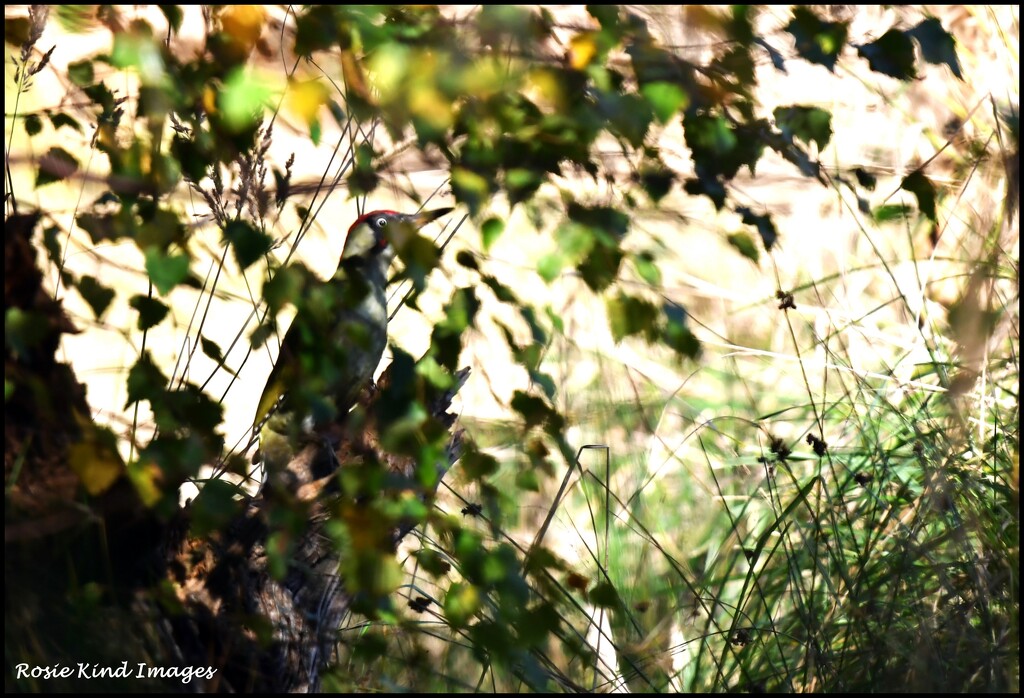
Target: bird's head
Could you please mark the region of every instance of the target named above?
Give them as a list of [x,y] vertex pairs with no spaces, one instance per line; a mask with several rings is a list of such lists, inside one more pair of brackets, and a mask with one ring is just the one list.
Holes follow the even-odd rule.
[[411,214],[405,214],[388,210],[379,210],[367,213],[358,218],[349,229],[342,254],[342,260],[355,259],[377,259],[383,262],[385,266],[389,265],[395,254],[395,244],[401,245],[411,233],[452,210],[451,208],[443,208]]

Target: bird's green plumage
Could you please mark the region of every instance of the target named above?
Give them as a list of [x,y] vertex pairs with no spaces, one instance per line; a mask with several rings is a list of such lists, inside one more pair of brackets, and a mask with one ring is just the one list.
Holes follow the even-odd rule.
[[260,457],[267,468],[285,464],[294,451],[296,439],[320,422],[342,415],[355,403],[363,387],[369,383],[387,344],[386,275],[395,252],[384,235],[388,226],[419,227],[451,209],[442,209],[412,216],[386,211],[373,212],[362,217],[351,227],[337,272],[323,287],[309,292],[282,342],[281,350],[257,405],[254,426],[260,437]]

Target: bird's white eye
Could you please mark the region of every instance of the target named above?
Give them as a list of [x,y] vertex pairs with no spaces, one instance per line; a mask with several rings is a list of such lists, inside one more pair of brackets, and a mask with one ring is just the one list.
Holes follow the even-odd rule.
[[376,226],[379,228],[383,228],[387,226],[388,222],[387,218],[381,217],[376,220]]

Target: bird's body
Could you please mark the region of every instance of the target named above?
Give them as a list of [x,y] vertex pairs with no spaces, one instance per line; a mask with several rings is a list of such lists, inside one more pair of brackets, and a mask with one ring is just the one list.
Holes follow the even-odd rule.
[[350,228],[337,271],[323,287],[311,290],[282,342],[280,355],[269,377],[257,407],[254,431],[260,437],[259,458],[266,469],[286,465],[300,437],[314,431],[320,425],[345,415],[371,380],[387,344],[387,312],[386,295],[387,273],[396,252],[389,239],[401,228],[416,229],[451,209],[441,209],[412,215],[388,211],[375,211],[361,216]]

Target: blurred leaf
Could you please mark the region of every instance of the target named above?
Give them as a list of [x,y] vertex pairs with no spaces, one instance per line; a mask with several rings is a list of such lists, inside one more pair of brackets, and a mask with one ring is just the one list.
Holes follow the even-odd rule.
[[535,492],[540,492],[540,486],[536,471],[532,469],[524,469],[517,472],[515,478],[515,485],[517,489]]
[[492,456],[481,452],[474,448],[467,448],[460,462],[460,466],[467,477],[473,480],[483,479],[492,475],[498,471],[499,467],[498,461]]
[[686,311],[683,307],[676,303],[667,300],[663,306],[666,322],[663,339],[666,344],[682,356],[695,360],[700,354],[701,350],[700,342],[688,327]]
[[262,79],[253,73],[239,67],[231,72],[217,96],[217,105],[222,112],[227,126],[237,132],[241,132],[262,120],[264,108],[272,96],[272,90],[266,79]]
[[79,122],[69,115],[63,112],[58,112],[50,115],[50,120],[52,125],[55,130],[58,130],[63,127],[69,127],[80,133],[84,133],[83,128]]
[[25,44],[29,41],[31,30],[31,25],[28,17],[5,17],[5,42],[16,48],[20,49]]
[[414,556],[421,567],[429,574],[435,577],[439,577],[448,573],[451,569],[451,565],[439,551],[427,548],[422,548],[414,552]]
[[847,41],[848,22],[825,22],[818,18],[811,9],[799,6],[793,9],[791,20],[784,29],[793,36],[796,42],[796,51],[807,61],[823,65],[833,72],[838,55]]
[[681,87],[673,83],[659,81],[647,83],[641,87],[641,92],[650,105],[655,117],[661,124],[665,124],[679,111],[686,108],[689,103],[688,97]]
[[188,277],[190,259],[187,254],[168,254],[155,247],[148,247],[145,252],[145,267],[150,279],[161,295],[165,295]]
[[559,276],[567,261],[563,254],[556,252],[544,255],[538,262],[537,270],[540,277],[549,284]]
[[590,591],[588,597],[591,603],[600,608],[619,609],[622,605],[618,592],[614,585],[610,582],[605,581],[597,584]]
[[125,471],[125,467],[117,449],[117,438],[108,428],[98,426],[75,411],[74,415],[81,429],[81,437],[70,445],[67,456],[68,464],[78,476],[87,492],[94,497],[108,489]]
[[644,190],[653,202],[657,203],[668,194],[675,179],[675,174],[660,162],[654,163],[645,163],[639,170],[640,183]]
[[43,155],[39,159],[39,167],[36,178],[36,187],[66,179],[78,171],[79,163],[76,158],[65,150],[57,146],[53,146]]
[[62,4],[56,6],[56,18],[61,27],[69,33],[78,34],[86,32],[98,26],[96,5],[68,5]]
[[288,109],[302,120],[306,125],[311,127],[318,119],[320,108],[327,103],[329,92],[323,81],[316,79],[302,81],[290,79],[286,94],[285,103]]
[[505,229],[505,222],[499,218],[491,217],[484,222],[481,227],[481,231],[483,246],[485,251],[489,251],[493,244]]
[[608,314],[609,324],[614,341],[618,342],[628,336],[639,334],[643,334],[649,339],[653,338],[657,332],[658,312],[656,307],[647,300],[627,295],[620,292],[607,300],[606,305]]
[[346,32],[347,27],[339,15],[340,6],[328,5],[313,5],[307,7],[304,12],[298,13],[295,20],[295,38],[294,51],[301,56],[309,56],[315,51],[329,49],[339,38],[339,32]]
[[458,201],[467,205],[472,215],[476,216],[489,200],[490,192],[489,184],[485,178],[473,171],[460,167],[454,167],[451,176],[453,193]]
[[643,252],[633,257],[633,262],[640,277],[646,282],[652,286],[659,286],[661,283],[661,273],[652,255],[648,252]]
[[89,276],[82,276],[77,283],[77,287],[80,293],[92,310],[97,320],[101,319],[103,315],[115,297],[115,292],[111,289],[101,284],[95,277]]
[[31,137],[36,135],[42,131],[42,120],[38,115],[30,114],[24,117],[24,127],[27,135]]
[[267,16],[265,7],[260,5],[227,5],[220,16],[221,25],[224,31],[236,42],[247,51],[253,47],[261,35]]
[[256,229],[248,222],[244,220],[236,219],[231,221],[224,227],[224,237],[231,246],[240,269],[243,271],[270,251],[273,241],[270,236]]
[[510,406],[524,418],[526,428],[541,425],[548,419],[551,410],[545,402],[539,397],[528,395],[527,393],[517,390],[514,393]]
[[594,32],[582,32],[570,38],[568,53],[568,61],[571,68],[575,70],[583,70],[588,66],[596,55],[598,50],[597,41],[597,34]]
[[858,55],[866,59],[871,70],[902,80],[906,81],[917,77],[913,44],[904,32],[894,29],[890,29],[878,39],[870,43],[858,47]]
[[718,179],[709,177],[701,178],[688,178],[684,183],[684,191],[692,195],[705,195],[709,197],[717,210],[721,210],[725,206],[726,191],[724,185]]
[[183,12],[180,6],[176,5],[158,5],[159,9],[164,15],[172,32],[177,34],[180,30],[183,19]]
[[594,291],[601,291],[613,284],[617,278],[619,269],[624,255],[616,243],[606,243],[595,246],[582,262],[577,265],[577,269],[586,284]]
[[787,75],[784,59],[781,53],[773,47],[767,43],[764,39],[758,37],[754,39],[754,43],[765,49],[768,53],[775,69]]
[[85,87],[93,84],[95,79],[93,63],[90,59],[78,62],[69,64],[67,70],[68,76],[72,83],[79,87]]
[[779,235],[769,214],[757,214],[746,207],[737,207],[736,211],[740,214],[744,223],[755,226],[767,251],[771,250]]
[[911,208],[904,204],[887,204],[877,207],[873,212],[874,220],[878,223],[882,223],[898,219],[904,219],[910,214]]
[[443,605],[446,619],[453,628],[462,628],[467,626],[480,607],[481,601],[479,593],[474,585],[466,583],[453,583],[446,594]]
[[860,167],[856,167],[853,172],[858,182],[861,186],[869,191],[874,191],[878,179],[873,174]]
[[52,332],[51,323],[47,317],[37,312],[26,311],[16,307],[7,307],[5,311],[5,346],[13,349],[15,354],[22,357],[26,355],[45,338]]
[[126,408],[139,401],[151,401],[158,400],[164,394],[167,383],[167,379],[153,361],[147,349],[139,358],[129,371],[126,384],[127,388],[127,397]]
[[[213,478],[204,483],[202,489],[190,505],[190,514],[189,521],[191,534],[198,537],[204,537],[214,532],[223,530],[236,515],[241,505],[238,499],[239,487],[222,478]],[[272,545],[268,542],[268,548]]]
[[937,223],[936,198],[936,190],[934,185],[919,168],[902,180],[901,188],[914,194],[918,201],[920,211],[931,220]]
[[741,253],[741,255],[758,264],[759,260],[759,251],[753,238],[744,232],[737,232],[727,236],[728,243]]
[[141,248],[146,248],[152,246],[165,250],[170,244],[183,242],[186,229],[176,213],[166,209],[160,208],[147,214],[142,224],[138,229],[136,235],[136,244]]
[[200,336],[201,347],[204,354],[219,364],[223,364],[224,360],[223,352],[218,343],[204,336]]
[[819,152],[827,146],[832,136],[831,113],[818,107],[795,105],[787,107],[777,107],[773,113],[774,118],[782,133],[788,138],[798,138],[808,144],[812,142],[816,143]]
[[138,294],[131,297],[128,304],[139,313],[138,328],[143,331],[150,329],[160,323],[167,315],[170,309],[167,305],[157,299]]
[[953,36],[944,30],[939,19],[932,17],[927,17],[915,27],[905,32],[917,41],[921,49],[922,55],[927,62],[934,64],[944,64],[948,66],[956,77],[962,81],[963,77],[956,50],[956,42]]

